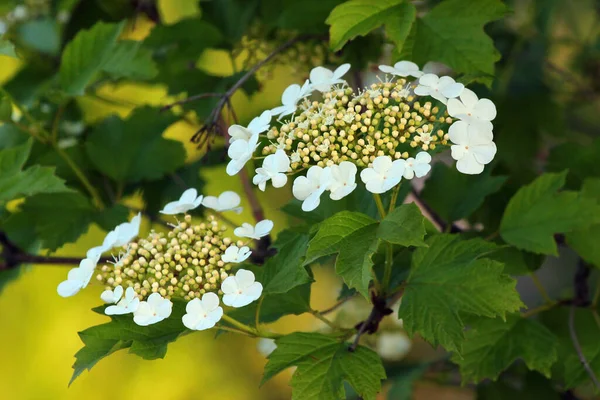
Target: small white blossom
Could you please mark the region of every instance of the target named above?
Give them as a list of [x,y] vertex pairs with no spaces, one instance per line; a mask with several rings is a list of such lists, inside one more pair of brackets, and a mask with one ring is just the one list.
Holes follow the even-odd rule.
[[268,357],[277,347],[277,346],[274,339],[266,338],[260,338],[257,342],[257,349],[259,353],[265,357]]
[[68,273],[67,279],[59,284],[57,288],[58,294],[62,297],[71,297],[87,286],[91,279],[97,264],[97,260],[86,258],[80,262],[78,267],[71,269]]
[[228,155],[231,160],[226,167],[226,171],[228,175],[232,176],[238,173],[252,157],[253,154],[258,145],[259,134],[253,134],[248,140],[238,139],[231,143],[228,149]]
[[405,168],[403,160],[398,160],[392,161],[391,157],[387,156],[379,156],[373,161],[372,168],[367,168],[362,170],[360,175],[363,182],[366,186],[366,189],[372,193],[383,193],[389,190],[395,186],[401,181]]
[[367,92],[368,93],[370,98],[377,98],[380,94],[381,96],[382,92],[381,89],[368,89]]
[[266,183],[271,180],[274,188],[282,188],[287,182],[287,175],[285,174],[290,168],[290,160],[283,149],[278,149],[275,153],[270,155],[265,158],[261,167],[256,169],[256,174],[253,178],[253,183],[258,186],[261,191],[265,191]]
[[219,305],[219,298],[215,293],[210,292],[203,294],[202,299],[196,298],[188,302],[186,306],[186,313],[182,318],[182,322],[188,329],[200,331],[213,328],[223,315],[223,309]]
[[449,115],[472,124],[481,124],[483,129],[492,130],[491,122],[496,116],[497,112],[494,103],[488,99],[478,99],[477,95],[472,91],[465,88],[460,96],[460,101],[457,99],[451,99],[448,101],[447,110]]
[[252,252],[247,245],[240,248],[234,245],[227,248],[221,258],[222,261],[226,263],[240,263],[248,259]]
[[432,159],[430,154],[426,152],[419,152],[415,158],[411,157],[405,160],[396,160],[402,163],[404,166],[403,178],[410,180],[416,177],[420,178],[426,175],[431,169],[430,163]]
[[377,336],[376,351],[381,357],[387,360],[399,360],[408,354],[412,346],[412,343],[405,333],[401,332],[382,332]]
[[290,161],[293,163],[297,163],[301,161],[301,156],[299,152],[300,151],[296,151],[291,154]]
[[57,17],[57,21],[62,24],[64,24],[68,22],[71,16],[68,10],[62,10],[58,12]]
[[116,240],[114,242],[112,247],[118,247],[123,246],[127,244],[136,237],[139,233],[141,222],[141,213],[139,213],[135,216],[134,216],[130,222],[126,222],[119,225],[114,230],[117,234]]
[[202,202],[202,205],[208,208],[213,209],[218,212],[231,211],[238,213],[242,212],[242,207],[239,206],[241,201],[240,196],[236,193],[232,191],[225,191],[217,197],[213,196],[205,196]]
[[261,296],[263,288],[261,283],[255,281],[255,275],[249,270],[240,269],[236,273],[236,275],[227,277],[221,284],[221,289],[224,294],[222,300],[225,305],[237,308],[246,306],[256,300]]
[[355,120],[355,115],[351,113],[348,113],[344,115],[342,119],[343,119],[344,122],[349,124]]
[[419,85],[414,89],[414,93],[420,96],[430,96],[443,103],[447,105],[448,99],[460,96],[464,89],[464,85],[461,83],[457,83],[453,78],[446,76],[439,77],[434,74],[425,74],[419,78]]
[[380,65],[379,68],[382,72],[394,75],[404,77],[411,76],[419,78],[424,73],[420,71],[418,65],[412,62],[408,61],[399,61],[392,66],[384,65]]
[[11,12],[13,18],[18,21],[23,20],[27,18],[29,14],[29,12],[26,6],[24,5],[18,5],[13,9],[12,14]]
[[196,208],[202,204],[203,199],[202,195],[198,196],[197,189],[191,188],[183,192],[179,200],[166,204],[160,212],[164,214],[171,215],[180,214]]
[[133,319],[136,324],[142,326],[146,326],[157,323],[167,318],[171,315],[173,303],[168,299],[163,298],[159,293],[153,293],[148,297],[147,301],[141,301],[138,306],[136,312],[135,310]]
[[451,155],[457,162],[456,164],[457,170],[465,174],[478,174],[482,172],[485,165],[492,161],[497,151],[495,143],[493,141],[493,132],[484,128],[479,125],[472,125],[462,121],[457,121],[450,126],[449,131],[449,138],[455,144],[451,146]]
[[323,92],[327,92],[331,90],[332,85],[346,82],[340,78],[346,74],[349,70],[351,66],[348,62],[339,66],[334,72],[328,69],[320,66],[312,69],[310,73],[310,81],[312,88],[318,91]]
[[317,208],[320,203],[320,198],[323,193],[328,190],[332,182],[331,169],[328,167],[323,168],[318,166],[313,166],[309,168],[306,176],[299,176],[294,181],[292,191],[296,199],[303,201],[302,206],[303,211],[308,212]]
[[234,234],[239,237],[245,237],[254,239],[258,240],[262,237],[269,235],[274,226],[273,221],[266,219],[259,222],[254,226],[248,223],[243,223],[241,227],[237,227],[234,231]]
[[125,292],[125,296],[115,305],[110,306],[105,309],[105,315],[122,315],[126,314],[135,313],[141,303],[134,290],[132,287],[128,287]]
[[118,285],[114,290],[108,289],[101,293],[101,298],[105,303],[109,304],[113,304],[119,302],[123,294],[124,290],[122,286]]
[[266,131],[270,128],[270,122],[272,117],[271,112],[268,110],[262,113],[259,117],[255,117],[249,124],[247,128],[237,124],[229,126],[228,133],[230,136],[230,144],[237,140],[242,140],[249,141],[253,134],[259,134]]
[[357,187],[356,180],[357,168],[355,164],[347,161],[343,161],[338,165],[333,165],[330,167],[332,180],[329,190],[330,190],[330,198],[333,200],[339,200],[348,195]]
[[293,84],[286,88],[282,95],[282,106],[277,107],[270,110],[272,115],[281,117],[292,114],[297,110],[297,106],[298,102],[311,94],[312,90],[310,85],[309,80],[306,80],[302,87],[297,84]]

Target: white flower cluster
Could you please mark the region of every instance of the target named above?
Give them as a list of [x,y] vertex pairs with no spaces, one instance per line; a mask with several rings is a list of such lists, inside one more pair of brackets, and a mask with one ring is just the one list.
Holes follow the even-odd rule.
[[[264,192],[269,180],[276,189],[285,186],[289,175],[306,168],[306,175],[296,177],[293,183],[293,195],[302,202],[303,211],[313,211],[320,203],[321,196],[328,191],[332,200],[338,200],[350,194],[356,187],[357,166],[362,168],[360,178],[370,193],[383,193],[398,185],[403,178],[408,180],[426,175],[431,169],[432,156],[428,151],[451,142],[451,155],[457,162],[457,169],[464,174],[479,174],[496,154],[491,121],[496,117],[496,108],[490,100],[477,98],[475,94],[449,76],[439,76],[421,71],[416,64],[408,61],[401,61],[392,66],[380,65],[379,69],[397,79],[398,85],[388,81],[371,87],[350,100],[348,94],[352,92],[342,78],[350,68],[350,64],[343,64],[334,71],[321,67],[314,68],[303,85],[293,84],[283,92],[281,106],[265,111],[247,126],[233,125],[229,128],[230,140],[228,174],[237,174],[254,155],[255,151],[262,145],[271,149],[263,152],[267,154],[252,181]],[[272,134],[271,119],[278,116],[278,120],[291,115],[290,120],[284,122],[277,136]],[[429,97],[440,103],[442,110],[428,102],[424,106],[416,100],[420,97]],[[397,149],[405,143],[422,150],[413,154]],[[309,98],[315,92],[323,93],[324,100],[311,102]],[[450,125],[446,134],[442,129],[435,132],[433,123]],[[277,143],[271,141],[275,136]],[[298,140],[302,141],[294,148]]]
[[[107,305],[104,314],[111,315],[133,314],[133,320],[137,325],[145,326],[157,323],[171,316],[173,304],[165,290],[159,290],[159,282],[152,285],[152,292],[145,300],[143,291],[140,295],[138,283],[124,288],[118,280],[113,288],[108,288],[99,296]],[[141,214],[137,214],[131,221],[119,225],[107,234],[102,244],[89,250],[86,257],[78,267],[69,271],[67,280],[60,283],[57,288],[58,294],[63,297],[73,296],[88,285],[95,271],[101,255],[117,247],[124,247],[128,249],[114,258],[114,268],[119,268],[130,261],[127,257],[130,246],[139,247],[131,241],[140,234]],[[260,298],[263,288],[260,282],[256,282],[254,274],[250,270],[240,269],[233,275],[224,274],[218,293],[222,295],[222,301],[227,306],[236,308],[243,307]],[[219,197],[198,195],[197,189],[188,189],[181,196],[179,200],[168,203],[160,212],[169,215],[183,214],[202,205],[219,212],[228,211],[241,211],[239,194],[230,191],[222,193]],[[213,292],[202,291],[202,298],[195,297],[189,300],[182,321],[187,328],[193,330],[203,330],[212,328],[223,317],[223,310],[220,306],[219,296]],[[239,237],[257,240],[270,234],[274,224],[269,220],[263,220],[254,225],[245,222],[234,230],[234,234]],[[229,245],[222,255],[218,265],[241,263],[252,254],[248,246]],[[188,229],[182,235],[192,235],[194,230]],[[174,237],[170,240],[179,248],[179,243]],[[139,261],[146,265],[149,263],[142,257]],[[171,277],[170,283],[176,282],[176,277]],[[191,221],[190,216],[186,214],[186,221]],[[155,252],[157,248],[148,248]]]

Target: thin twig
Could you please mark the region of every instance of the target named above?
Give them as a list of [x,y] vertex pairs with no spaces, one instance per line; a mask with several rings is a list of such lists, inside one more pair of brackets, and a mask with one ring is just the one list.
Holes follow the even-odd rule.
[[461,229],[452,223],[448,223],[441,218],[425,201],[423,201],[414,187],[411,187],[411,193],[415,203],[423,210],[427,213],[427,215],[432,222],[437,225],[441,232],[457,233],[462,231]]
[[160,111],[166,111],[176,106],[181,105],[198,100],[205,98],[222,97],[226,95],[223,93],[201,93],[203,94],[194,95],[178,101],[166,105],[162,107],[161,107]]
[[348,301],[352,299],[356,295],[351,295],[340,300],[332,306],[326,309],[319,312],[322,315],[326,315],[336,310]]
[[569,330],[572,342],[579,359],[584,368],[590,377],[597,390],[600,390],[600,383],[597,378],[594,372],[590,366],[583,352],[576,333],[574,321],[575,309],[576,307],[574,303],[570,309],[568,322]]

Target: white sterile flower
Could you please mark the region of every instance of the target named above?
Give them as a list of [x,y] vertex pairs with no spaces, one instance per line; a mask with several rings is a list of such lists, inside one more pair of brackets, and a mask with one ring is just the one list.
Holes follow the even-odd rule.
[[301,156],[299,152],[300,151],[296,151],[291,154],[290,161],[293,163],[297,163],[301,161]]
[[18,5],[13,9],[12,14],[15,20],[22,20],[27,18],[29,14],[27,7],[23,5]]
[[258,145],[259,134],[253,134],[248,140],[238,139],[231,143],[227,152],[231,160],[226,167],[226,171],[228,175],[232,176],[238,173],[252,157],[253,154]]
[[241,201],[240,196],[236,193],[232,191],[225,191],[217,197],[213,196],[205,196],[202,204],[206,207],[214,210],[220,212],[229,211],[233,211],[239,213],[243,210],[239,206]]
[[65,10],[62,10],[58,12],[57,17],[57,21],[62,24],[66,23],[68,22],[71,15],[70,15],[69,11]]
[[252,252],[247,245],[240,248],[234,245],[227,248],[222,256],[221,255],[221,260],[226,263],[239,263],[245,261],[250,256]]
[[253,178],[253,183],[258,186],[261,191],[265,191],[266,184],[270,179],[274,188],[282,188],[287,182],[287,175],[285,174],[290,168],[290,160],[283,149],[279,149],[273,154],[269,155],[265,158],[261,167],[256,169],[256,174]]
[[1,20],[0,21],[0,35],[2,35],[7,32],[8,28],[8,27],[7,23]]
[[122,286],[118,285],[114,290],[108,289],[103,292],[102,292],[100,296],[103,301],[108,304],[113,304],[119,302],[123,294],[124,290]]
[[249,270],[240,269],[236,273],[236,275],[227,277],[221,284],[221,289],[224,294],[222,298],[224,304],[236,308],[243,307],[258,299],[261,296],[263,288],[261,283],[255,281],[255,275]]
[[398,360],[403,358],[407,354],[408,354],[412,346],[412,343],[405,333],[401,332],[383,332],[378,335],[376,346],[377,353],[383,358],[389,360]]
[[253,134],[259,134],[268,130],[270,126],[270,122],[272,117],[271,112],[268,110],[262,113],[259,117],[255,117],[249,124],[247,128],[237,124],[229,126],[228,133],[230,136],[229,142],[232,143],[237,140],[242,140],[249,141]]
[[202,299],[195,298],[187,303],[186,308],[186,313],[182,318],[182,322],[188,329],[201,331],[213,328],[223,315],[223,309],[219,305],[219,298],[215,293],[209,292],[202,296]]
[[257,342],[257,349],[259,353],[265,357],[268,357],[277,347],[277,346],[274,339],[266,338],[260,338]]
[[309,168],[306,176],[299,176],[294,181],[292,191],[296,199],[303,201],[302,206],[303,211],[308,212],[317,208],[320,203],[320,196],[330,187],[332,180],[331,168],[327,167],[323,168],[318,166],[313,166]]
[[426,152],[419,152],[415,158],[411,157],[405,160],[397,160],[404,164],[404,168],[403,177],[409,180],[414,178],[415,176],[419,178],[425,176],[431,169],[430,163],[432,159],[430,154]]
[[449,99],[447,106],[447,110],[449,115],[472,124],[477,123],[481,124],[483,129],[492,130],[491,121],[497,116],[496,108],[493,102],[487,98],[479,99],[475,93],[469,89],[465,88],[460,96],[460,101],[457,99]]
[[333,200],[338,200],[350,194],[357,186],[356,181],[357,168],[355,164],[347,161],[344,161],[338,165],[333,165],[330,167],[332,180],[329,190],[330,190],[330,198]]
[[140,304],[140,300],[132,287],[128,287],[125,292],[125,296],[115,305],[110,306],[105,309],[105,315],[122,315],[136,312]]
[[367,190],[373,193],[383,193],[389,190],[395,186],[401,181],[405,168],[405,164],[404,160],[398,160],[392,161],[391,157],[387,156],[378,156],[373,162],[371,168],[367,168],[362,170],[360,175],[361,179],[365,184]]
[[203,200],[203,196],[198,194],[196,189],[192,188],[184,191],[179,200],[166,204],[160,212],[164,214],[171,215],[185,213],[190,210],[194,209],[201,205]]
[[136,312],[135,310],[133,319],[136,324],[142,326],[146,326],[157,323],[167,318],[171,315],[173,303],[168,299],[163,298],[159,293],[153,293],[148,297],[147,301],[141,301],[138,306]]
[[310,81],[312,88],[321,92],[327,92],[331,90],[332,85],[341,83],[345,82],[341,77],[346,74],[349,70],[351,66],[348,62],[339,66],[334,72],[328,69],[320,66],[312,69],[310,73]]
[[457,83],[453,78],[446,76],[439,77],[434,74],[425,74],[419,78],[419,85],[414,89],[414,93],[420,96],[430,96],[443,103],[447,105],[448,99],[460,96],[464,89],[464,85],[461,83]]
[[277,107],[270,110],[272,115],[281,117],[292,114],[296,111],[298,102],[311,94],[312,90],[310,85],[309,80],[306,80],[302,87],[297,84],[293,84],[286,88],[282,95],[282,106]]
[[141,223],[141,213],[139,213],[130,220],[132,221],[123,223],[117,226],[114,231],[115,231],[117,235],[116,239],[111,247],[118,247],[123,246],[127,244],[133,239],[138,236]]
[[97,260],[86,258],[80,262],[78,267],[71,269],[68,273],[67,279],[59,284],[57,288],[58,294],[62,297],[71,297],[87,286],[91,279],[97,264]]
[[449,138],[455,144],[451,146],[451,155],[457,162],[456,164],[457,170],[465,174],[478,174],[482,172],[485,164],[491,163],[497,151],[495,143],[493,141],[493,132],[482,127],[478,124],[472,125],[462,121],[457,121],[450,126],[449,131]]
[[262,237],[266,236],[270,233],[274,226],[273,221],[266,219],[259,222],[254,226],[248,223],[243,223],[241,227],[235,227],[234,234],[239,237],[245,237],[259,240]]
[[399,61],[392,66],[384,65],[380,65],[379,68],[382,72],[403,77],[411,76],[419,78],[424,73],[420,71],[418,65],[412,62],[408,61]]

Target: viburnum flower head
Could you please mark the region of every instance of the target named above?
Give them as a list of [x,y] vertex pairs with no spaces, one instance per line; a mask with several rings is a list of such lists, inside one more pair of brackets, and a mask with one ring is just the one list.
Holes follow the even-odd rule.
[[182,318],[182,322],[188,329],[201,331],[213,328],[223,315],[223,310],[219,305],[219,298],[215,293],[210,292],[203,294],[202,299],[196,298],[188,302],[186,306],[186,313]]
[[331,165],[331,173],[330,198],[333,200],[339,200],[348,195],[357,187],[356,180],[357,168],[355,164],[347,161],[343,161],[338,165]]
[[434,74],[425,74],[420,77],[418,86],[414,89],[414,93],[420,96],[430,96],[443,103],[447,105],[448,99],[460,96],[464,89],[464,85],[456,82],[453,78],[446,76],[439,77]]
[[[132,287],[128,287],[125,291],[125,296],[116,302],[115,301],[116,305],[111,305],[105,309],[105,315],[121,315],[128,314],[136,312],[140,304],[140,301]],[[107,293],[109,291],[105,291],[103,294]]]
[[85,258],[80,263],[78,267],[71,269],[68,273],[67,279],[59,284],[57,288],[58,294],[62,297],[70,297],[76,294],[88,285],[92,277],[98,261],[98,259]]
[[394,187],[401,181],[405,168],[405,160],[398,160],[392,161],[391,157],[387,156],[378,156],[373,162],[371,168],[367,168],[362,170],[360,175],[363,182],[369,192],[378,194],[386,192]]
[[465,88],[460,95],[460,100],[456,99],[452,99],[448,100],[447,109],[448,114],[451,116],[472,124],[478,124],[482,125],[482,129],[486,129],[491,131],[492,127],[491,121],[496,117],[497,113],[494,103],[488,99],[479,99],[475,93],[469,89]]
[[234,234],[239,237],[244,237],[258,240],[262,237],[269,235],[274,226],[273,221],[266,219],[259,222],[254,226],[248,223],[243,223],[241,227],[237,227],[234,231]]
[[194,209],[201,205],[203,200],[203,196],[198,194],[196,189],[190,188],[183,192],[179,200],[168,203],[164,207],[160,212],[169,215],[173,215],[185,213],[190,210]]
[[235,276],[230,276],[225,279],[221,285],[221,289],[224,294],[222,300],[225,305],[237,308],[246,306],[261,297],[263,288],[261,283],[255,281],[255,276],[253,272],[248,270],[241,269],[236,272]]
[[137,325],[144,326],[155,324],[167,318],[171,315],[173,303],[168,299],[164,298],[158,293],[152,293],[146,301],[140,302],[134,314],[133,320]]
[[313,166],[309,168],[306,176],[299,176],[294,181],[292,191],[296,199],[303,201],[302,206],[302,210],[306,212],[316,209],[320,203],[320,198],[323,193],[328,190],[332,182],[332,178],[331,169],[328,167],[323,168],[318,166]]
[[290,168],[290,160],[283,149],[278,149],[275,154],[271,154],[265,158],[261,167],[256,169],[256,174],[253,178],[253,183],[258,186],[261,191],[265,191],[266,187],[266,183],[271,180],[274,188],[282,188],[287,182],[287,175],[285,174]]
[[297,84],[293,84],[289,86],[285,90],[282,95],[281,102],[282,100],[282,106],[277,107],[270,110],[272,115],[281,117],[292,114],[297,110],[297,105],[299,101],[310,95],[312,91],[309,80],[306,80],[302,87]]
[[248,259],[252,252],[251,251],[248,246],[243,246],[240,248],[234,245],[227,248],[221,258],[223,262],[230,263],[240,263]]
[[408,180],[412,180],[415,176],[420,178],[426,175],[431,169],[430,163],[432,159],[431,155],[428,153],[423,151],[418,153],[415,158],[411,157],[405,160],[396,160],[404,164],[404,168],[403,177]]
[[270,122],[272,117],[271,112],[268,110],[263,112],[260,116],[256,117],[249,123],[248,127],[244,127],[236,124],[229,127],[228,132],[230,136],[229,142],[232,143],[237,140],[242,140],[249,141],[253,134],[259,134],[268,130],[270,126]]
[[310,84],[312,88],[320,92],[325,92],[330,91],[333,85],[346,82],[340,78],[346,74],[349,70],[351,66],[349,63],[341,64],[334,72],[328,69],[321,66],[316,67],[311,70],[310,75]]
[[450,126],[449,133],[450,140],[455,144],[451,146],[451,155],[457,162],[456,164],[457,170],[465,174],[478,174],[482,172],[485,165],[492,161],[496,153],[497,149],[493,139],[493,132],[484,128],[479,124],[469,124],[463,121],[457,121]]
[[252,157],[253,154],[258,145],[259,134],[254,134],[247,140],[241,138],[234,141],[229,147],[227,153],[230,159],[231,159],[226,168],[227,175],[233,176],[237,174]]
[[412,76],[417,78],[423,75],[423,72],[420,71],[418,65],[412,62],[408,61],[400,61],[395,63],[393,67],[386,65],[380,65],[379,68],[382,72],[394,75],[403,77]]
[[217,197],[213,196],[205,196],[201,204],[206,207],[212,209],[218,212],[232,211],[239,213],[243,210],[239,207],[241,200],[240,196],[236,193],[232,191],[225,191]]

